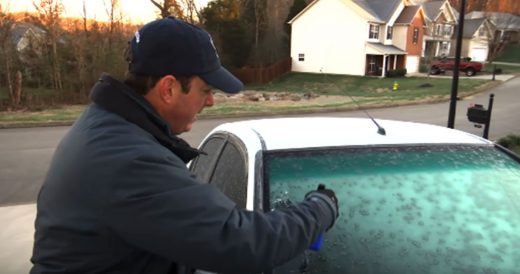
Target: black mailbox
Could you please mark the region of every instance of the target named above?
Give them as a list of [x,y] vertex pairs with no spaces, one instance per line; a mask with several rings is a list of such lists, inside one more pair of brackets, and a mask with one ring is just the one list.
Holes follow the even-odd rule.
[[489,115],[489,113],[483,106],[479,104],[475,104],[475,105],[469,107],[467,111],[467,116],[469,121],[476,123],[483,124],[487,123]]

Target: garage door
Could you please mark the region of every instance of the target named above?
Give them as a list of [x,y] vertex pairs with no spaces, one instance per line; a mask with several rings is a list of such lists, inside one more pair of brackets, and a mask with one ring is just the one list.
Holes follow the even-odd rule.
[[471,55],[472,61],[483,62],[487,60],[488,50],[487,48],[473,48]]
[[406,58],[406,65],[407,73],[415,73],[419,71],[419,63],[420,57],[418,56],[412,56],[408,55]]

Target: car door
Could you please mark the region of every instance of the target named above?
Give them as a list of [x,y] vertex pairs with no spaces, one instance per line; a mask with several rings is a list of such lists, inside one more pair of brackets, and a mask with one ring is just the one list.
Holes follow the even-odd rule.
[[234,135],[225,133],[215,133],[206,139],[199,148],[207,155],[201,155],[190,164],[190,169],[200,180],[214,185],[233,201],[241,208],[246,208],[247,192],[247,159],[244,145]]

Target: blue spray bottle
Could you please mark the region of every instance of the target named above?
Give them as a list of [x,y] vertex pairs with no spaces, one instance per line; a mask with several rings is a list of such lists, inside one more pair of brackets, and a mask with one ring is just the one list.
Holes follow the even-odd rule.
[[[319,251],[321,248],[323,244],[324,240],[324,234],[323,231],[311,245],[309,248],[311,250],[315,251]],[[321,184],[320,183],[317,189],[318,190],[320,190],[325,189],[325,185]]]

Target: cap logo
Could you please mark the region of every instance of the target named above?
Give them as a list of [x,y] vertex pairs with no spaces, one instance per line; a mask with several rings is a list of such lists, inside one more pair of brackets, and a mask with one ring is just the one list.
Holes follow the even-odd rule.
[[140,43],[140,35],[139,31],[136,31],[134,35],[135,35],[136,43]]
[[214,50],[216,56],[219,61],[220,61],[220,59],[217,51],[212,38],[211,39],[211,35],[210,38],[209,36],[210,42]]

